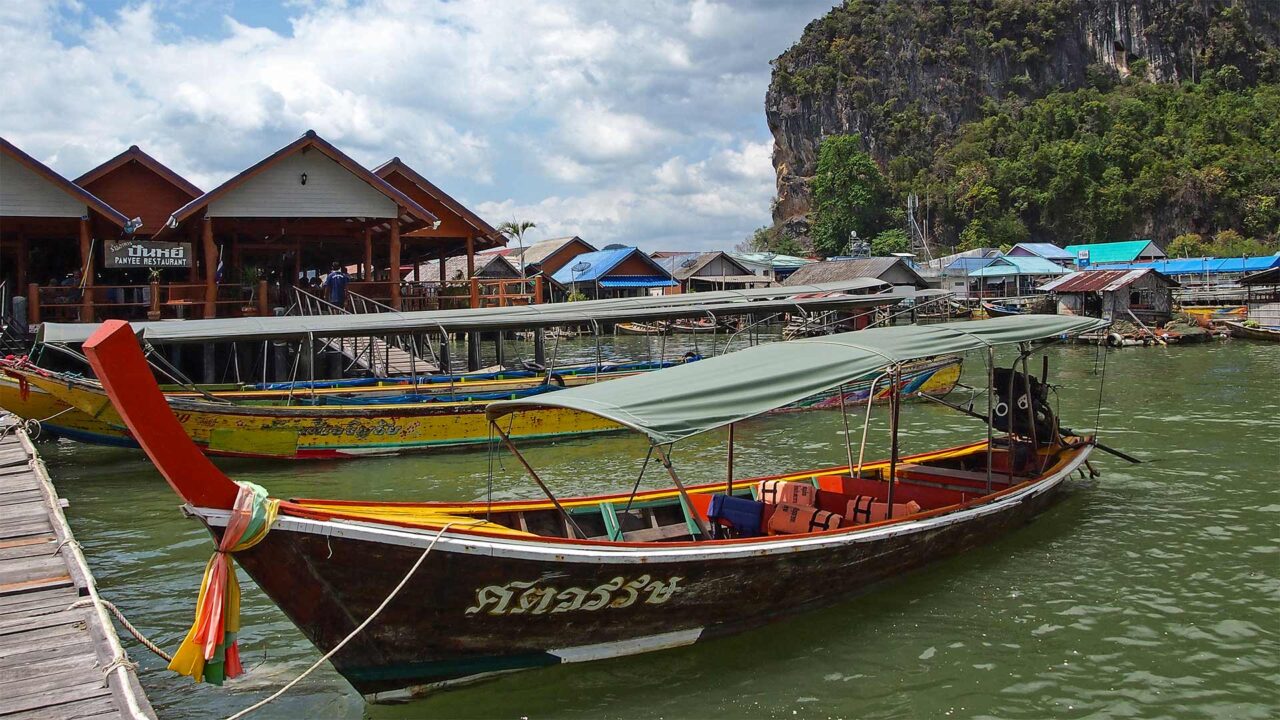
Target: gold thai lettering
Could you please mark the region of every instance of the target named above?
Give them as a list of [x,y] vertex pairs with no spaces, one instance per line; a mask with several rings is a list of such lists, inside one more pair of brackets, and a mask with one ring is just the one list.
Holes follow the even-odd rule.
[[581,611],[594,612],[607,607],[619,609],[629,607],[642,597],[645,604],[659,605],[669,601],[678,590],[682,577],[672,577],[666,580],[655,579],[646,574],[629,581],[621,575],[593,588],[571,587],[563,589],[526,581],[514,581],[502,586],[492,585],[477,589],[475,604],[464,612],[468,615],[486,613],[490,615],[535,615]]

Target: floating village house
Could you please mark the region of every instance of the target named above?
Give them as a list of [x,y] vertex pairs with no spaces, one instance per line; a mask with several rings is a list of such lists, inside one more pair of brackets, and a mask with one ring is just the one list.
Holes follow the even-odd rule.
[[[25,295],[29,320],[91,321],[109,318],[197,318],[266,314],[273,307],[294,306],[294,293],[308,291],[308,279],[326,273],[333,262],[357,269],[349,289],[392,307],[410,309],[438,307],[444,282],[420,276],[419,260],[473,255],[506,242],[490,225],[396,158],[371,172],[311,131],[206,194],[136,146],[70,182],[7,142],[2,142],[3,182],[0,191],[0,266],[8,296]],[[407,263],[411,280],[396,271]]]
[[792,273],[781,284],[785,286],[807,285],[848,280],[856,278],[870,278],[877,279],[895,286],[913,287],[919,289],[927,289],[930,285],[914,268],[901,257],[871,257],[873,258],[830,260],[807,264]]
[[1168,256],[1153,241],[1144,239],[1117,242],[1071,245],[1064,248],[1074,259],[1077,266],[1082,268],[1094,265],[1117,263],[1132,263],[1159,260]]
[[1038,257],[1052,262],[1066,268],[1074,268],[1076,256],[1066,250],[1051,243],[1018,243],[1004,255],[1012,257]]
[[661,292],[666,288],[680,285],[670,274],[647,255],[635,247],[611,247],[603,250],[576,255],[571,262],[559,268],[552,276],[553,281],[570,294],[581,293],[592,299],[645,296]]
[[800,268],[817,261],[808,258],[765,252],[753,252],[751,253],[729,253],[732,258],[753,273],[780,283]]
[[1135,318],[1148,325],[1162,325],[1172,318],[1173,290],[1179,283],[1159,272],[1151,269],[1118,270],[1101,269],[1077,271],[1054,280],[1040,287],[1041,291],[1056,297],[1058,313],[1078,315],[1124,321]]
[[1034,295],[1038,285],[1046,280],[1072,272],[1052,261],[1036,256],[1002,256],[993,258],[983,266],[971,270],[968,275],[969,280],[968,297],[995,298],[1005,298],[1022,297]]
[[539,274],[549,278],[580,255],[598,251],[595,247],[577,236],[567,236],[544,240],[524,247],[522,255],[519,248],[510,246],[498,251],[505,255],[517,267],[523,264],[527,277]]
[[1280,265],[1270,269],[1249,275],[1241,279],[1240,284],[1247,289],[1246,305],[1248,313],[1247,319],[1266,327],[1280,327]]
[[678,286],[667,289],[667,294],[675,294],[717,290],[731,290],[770,285],[773,281],[769,278],[754,273],[727,253],[719,251],[701,253],[693,252],[656,252],[651,254],[652,258],[677,280]]
[[[0,137],[0,245],[0,272],[7,297],[24,296],[25,307],[20,308],[19,318],[34,323],[42,321],[46,307],[49,316],[65,322],[94,320],[94,258],[101,255],[102,241],[115,241],[125,236],[129,218],[90,192],[66,179]],[[10,315],[10,307],[6,298],[4,316]]]

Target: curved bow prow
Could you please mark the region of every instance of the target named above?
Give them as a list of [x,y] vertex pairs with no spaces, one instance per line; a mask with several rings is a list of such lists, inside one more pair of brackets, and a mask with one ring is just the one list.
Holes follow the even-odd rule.
[[152,373],[129,323],[117,320],[108,320],[83,344],[84,352],[115,407],[140,445],[174,490],[188,503],[202,507],[231,509],[236,498],[237,486],[208,459],[188,436],[171,410]]

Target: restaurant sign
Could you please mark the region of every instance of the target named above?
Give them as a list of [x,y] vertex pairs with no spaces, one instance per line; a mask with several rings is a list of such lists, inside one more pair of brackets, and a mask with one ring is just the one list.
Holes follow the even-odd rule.
[[192,243],[163,242],[135,240],[127,240],[117,243],[108,243],[106,247],[105,260],[105,268],[157,267],[162,268],[183,268],[192,266]]

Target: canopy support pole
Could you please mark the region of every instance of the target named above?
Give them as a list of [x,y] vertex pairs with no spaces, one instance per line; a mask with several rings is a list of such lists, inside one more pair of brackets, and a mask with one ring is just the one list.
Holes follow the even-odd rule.
[[848,470],[852,475],[853,469],[853,461],[848,416],[846,411],[845,390],[845,386],[841,385],[838,389],[839,397],[839,401],[844,430],[844,437],[848,466]]
[[892,388],[890,397],[891,431],[891,452],[888,482],[887,507],[887,518],[892,520],[896,470],[899,457],[899,440],[900,390],[901,369],[900,365],[894,365],[892,379]]
[[728,429],[727,471],[726,491],[726,495],[732,496],[733,490],[734,468],[734,457],[735,423],[730,423]]
[[548,497],[565,520],[570,532],[575,534],[582,539],[587,539],[588,537],[577,524],[522,454],[518,450],[507,433],[502,430],[498,423],[491,420],[490,424],[502,439],[507,448],[518,460],[535,482]]
[[702,519],[698,516],[683,484],[675,472],[668,455],[660,445],[653,445],[662,464],[675,485],[689,512],[690,516],[699,529],[702,538],[709,538],[708,530]]
[[876,385],[890,372],[887,370],[873,380],[869,387],[868,392],[866,413],[864,419],[864,425],[856,471],[853,475],[854,478],[860,478],[865,455],[865,447],[868,435],[870,415],[876,392]]
[[987,350],[987,373],[988,377],[987,398],[987,429],[986,468],[986,495],[992,492],[993,454],[994,394],[995,390],[994,381],[994,348],[989,346]]

